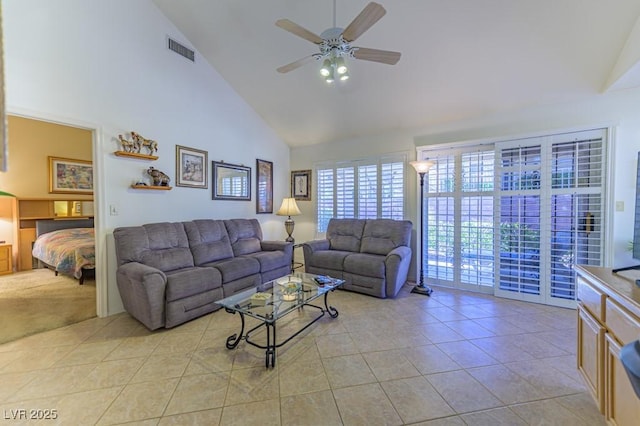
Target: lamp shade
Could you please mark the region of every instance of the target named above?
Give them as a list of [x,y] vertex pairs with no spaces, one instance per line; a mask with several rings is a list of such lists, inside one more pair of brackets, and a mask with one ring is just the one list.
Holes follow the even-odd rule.
[[435,161],[425,160],[422,160],[418,161],[411,161],[410,163],[415,169],[418,173],[427,173],[431,167],[435,165]]
[[276,213],[276,215],[285,216],[290,216],[301,215],[301,212],[298,207],[294,198],[284,198],[282,204],[280,208]]

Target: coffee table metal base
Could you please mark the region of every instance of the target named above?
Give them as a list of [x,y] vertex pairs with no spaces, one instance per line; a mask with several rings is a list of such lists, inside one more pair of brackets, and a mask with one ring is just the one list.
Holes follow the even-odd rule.
[[[226,343],[227,349],[235,349],[242,339],[243,340],[255,347],[265,350],[265,368],[275,367],[276,359],[276,349],[282,346],[297,336],[309,327],[327,314],[332,318],[338,317],[339,313],[333,306],[328,305],[327,297],[329,293],[324,293],[324,308],[310,303],[306,303],[300,306],[300,310],[305,306],[314,308],[319,310],[321,313],[312,319],[300,329],[281,342],[277,343],[276,336],[276,328],[277,318],[266,318],[262,322],[245,333],[245,314],[229,308],[224,308],[227,312],[240,315],[241,323],[241,329],[239,333],[235,333],[227,338]],[[250,339],[252,333],[262,328],[266,327],[266,345],[259,344]]]

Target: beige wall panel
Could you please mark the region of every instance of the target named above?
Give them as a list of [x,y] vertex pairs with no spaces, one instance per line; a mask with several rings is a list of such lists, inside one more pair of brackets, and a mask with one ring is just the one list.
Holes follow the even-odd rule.
[[[92,136],[91,131],[53,123],[14,116],[8,116],[8,125],[9,148],[8,153],[8,171],[0,174],[0,189],[12,193],[20,198],[69,198],[68,194],[49,194],[49,171],[48,156],[92,161]],[[73,195],[78,199],[89,199],[93,196]]]

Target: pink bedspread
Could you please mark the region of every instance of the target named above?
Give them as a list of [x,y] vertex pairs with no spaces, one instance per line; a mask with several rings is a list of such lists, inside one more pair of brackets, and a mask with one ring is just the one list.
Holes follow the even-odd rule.
[[32,255],[43,262],[56,268],[56,271],[73,276],[79,279],[82,274],[82,268],[89,269],[95,268],[95,237],[93,228],[72,228],[47,233],[38,237],[34,244]]

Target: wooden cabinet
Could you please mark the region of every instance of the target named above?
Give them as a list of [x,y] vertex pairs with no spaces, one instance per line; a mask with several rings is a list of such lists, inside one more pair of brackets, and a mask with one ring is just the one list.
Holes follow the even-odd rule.
[[635,283],[635,279],[640,278],[640,271],[626,271],[620,275],[612,273],[610,269],[582,266],[576,266],[578,277],[578,342],[577,359],[578,367],[600,409],[605,415],[607,422],[612,425],[627,426],[636,426],[640,417],[640,400],[635,394],[619,358],[620,349],[624,345],[640,338],[640,288]]
[[577,356],[578,360],[578,368],[585,379],[589,389],[592,395],[596,401],[601,412],[604,413],[604,376],[603,353],[605,329],[589,312],[582,307],[578,308],[578,334],[577,338],[578,344]]
[[36,232],[35,228],[30,227],[20,229],[19,234],[19,247],[20,247],[18,260],[19,264],[19,271],[29,270],[33,268],[32,246],[35,241],[36,237]]
[[3,244],[5,245],[0,245],[0,275],[10,274],[13,272],[12,251],[12,245],[8,244]]

